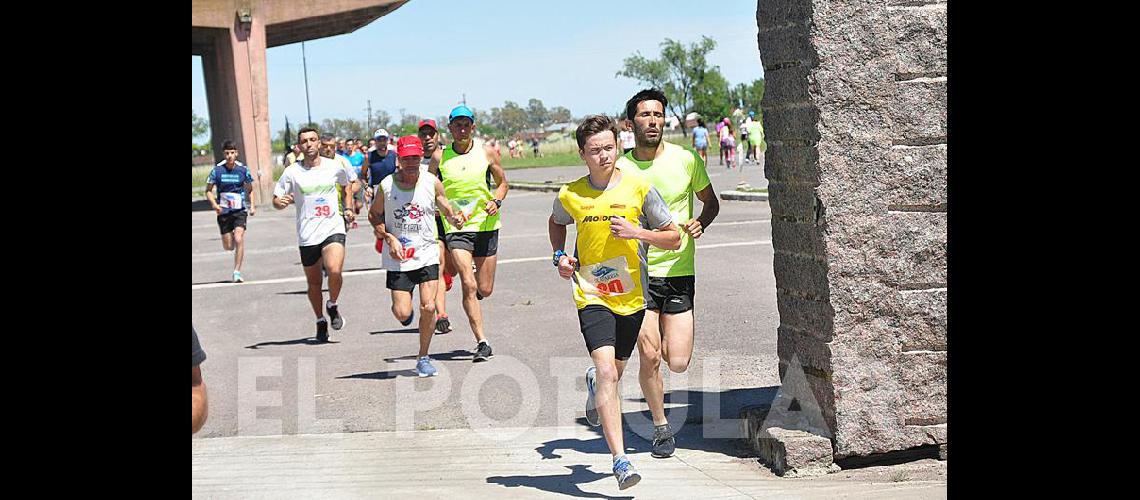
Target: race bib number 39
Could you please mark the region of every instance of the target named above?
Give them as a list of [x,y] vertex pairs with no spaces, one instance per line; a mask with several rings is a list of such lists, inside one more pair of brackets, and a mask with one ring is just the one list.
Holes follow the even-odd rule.
[[312,196],[309,200],[309,205],[313,211],[311,215],[313,217],[331,217],[337,214],[333,204],[336,200],[323,195],[321,196]]
[[222,193],[222,207],[230,209],[241,209],[243,205],[241,193]]
[[632,278],[628,271],[627,262],[625,256],[619,256],[603,262],[583,267],[578,271],[579,283],[584,293],[594,295],[612,296],[628,294],[634,290],[634,284]]

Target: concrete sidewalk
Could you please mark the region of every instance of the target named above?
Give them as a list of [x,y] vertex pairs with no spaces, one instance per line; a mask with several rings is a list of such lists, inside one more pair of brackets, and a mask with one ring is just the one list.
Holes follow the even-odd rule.
[[686,425],[679,431],[677,454],[665,460],[649,456],[649,443],[627,428],[625,441],[630,459],[644,477],[635,487],[620,492],[610,470],[611,459],[601,434],[586,426],[515,428],[422,430],[417,431],[192,439],[192,493],[195,498],[393,498],[405,495],[416,498],[540,498],[573,497],[598,498],[764,498],[946,498],[945,462],[929,460],[901,466],[860,469],[811,478],[780,478],[746,454],[736,439],[703,439],[703,425]]

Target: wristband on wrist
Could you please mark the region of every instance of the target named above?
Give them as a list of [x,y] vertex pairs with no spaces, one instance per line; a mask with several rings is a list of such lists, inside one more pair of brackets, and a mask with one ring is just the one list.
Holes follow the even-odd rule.
[[568,255],[562,250],[556,250],[553,255],[553,264],[556,268],[558,266],[561,258],[562,257]]

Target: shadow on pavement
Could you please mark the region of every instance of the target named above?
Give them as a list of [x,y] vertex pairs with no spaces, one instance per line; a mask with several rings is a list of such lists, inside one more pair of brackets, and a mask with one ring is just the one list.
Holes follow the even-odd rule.
[[[686,405],[666,409],[666,417],[675,436],[677,449],[694,449],[718,453],[739,458],[750,458],[756,455],[745,444],[742,426],[736,421],[744,407],[771,403],[775,399],[779,386],[760,388],[732,389],[718,392],[710,391],[676,390],[665,393],[665,402]],[[649,410],[638,412],[623,412],[624,445],[627,453],[650,452],[652,435],[652,418]],[[576,419],[579,424],[587,427],[599,437],[590,440],[566,439],[548,441],[535,449],[544,459],[562,458],[555,450],[566,449],[588,454],[610,455],[600,427],[588,426],[584,418]],[[644,399],[627,399],[627,401],[644,401]]]
[[[430,353],[429,356],[433,361],[471,361],[474,355],[471,351],[457,349],[449,352],[441,353]],[[402,360],[414,360],[419,358],[415,355],[404,356],[391,358],[384,358],[384,362],[394,362]],[[418,329],[413,331],[418,333]]]
[[385,334],[408,333],[418,333],[418,328],[412,328],[408,327],[410,328],[395,329],[379,331],[369,332],[370,335]]
[[393,379],[397,377],[419,377],[415,369],[404,369],[402,370],[395,370],[356,374],[338,377],[338,379],[361,379],[382,380]]
[[632,499],[632,496],[616,497],[595,493],[586,492],[580,489],[580,484],[593,482],[602,479],[613,477],[612,473],[601,473],[588,470],[588,465],[579,465],[564,466],[571,470],[570,474],[541,476],[494,476],[486,478],[486,482],[490,484],[498,484],[508,488],[525,487],[562,494],[575,497],[588,498],[611,498]]
[[[300,290],[302,291],[282,292],[278,292],[277,295],[306,295],[308,290]],[[323,288],[322,291],[324,294],[329,292],[328,288]]]
[[333,344],[340,343],[335,341],[320,342],[314,337],[309,337],[300,339],[284,341],[274,341],[264,342],[244,347],[248,349],[258,349],[264,346],[278,346],[301,345],[312,345]]

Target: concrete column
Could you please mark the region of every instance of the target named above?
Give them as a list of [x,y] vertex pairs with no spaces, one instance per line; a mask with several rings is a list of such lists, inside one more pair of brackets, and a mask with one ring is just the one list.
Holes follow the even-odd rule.
[[765,174],[769,181],[775,273],[780,321],[777,344],[782,381],[790,370],[802,370],[832,435],[836,458],[881,453],[946,442],[946,71],[946,1],[932,0],[758,0],[758,44],[765,70],[764,125],[768,145]]
[[241,153],[241,160],[249,166],[255,181],[253,204],[264,205],[271,202],[274,164],[272,160],[268,112],[268,89],[266,73],[266,38],[265,25],[254,7],[252,23],[241,24],[235,10],[233,27],[213,30],[214,36],[213,48],[202,56],[215,162],[223,160],[222,144],[227,140],[233,140]]

